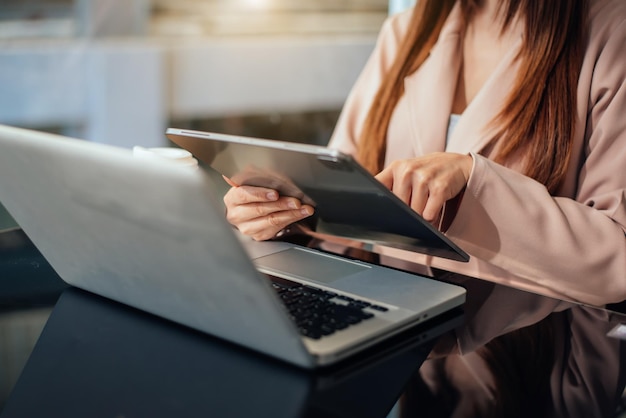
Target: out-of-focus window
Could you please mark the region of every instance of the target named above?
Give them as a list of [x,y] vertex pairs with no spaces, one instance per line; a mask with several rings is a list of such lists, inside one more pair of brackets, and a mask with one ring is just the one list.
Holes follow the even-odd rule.
[[389,0],[389,13],[390,15],[398,13],[403,11],[415,4],[416,0]]
[[[178,38],[211,37],[223,39],[244,39],[252,37],[259,39],[300,39],[307,38],[324,39],[331,45],[348,41],[353,36],[368,36],[373,40],[388,14],[388,0],[316,0],[312,1],[286,0],[154,0],[150,31],[152,35]],[[328,141],[340,112],[341,102],[328,107],[319,103],[319,98],[311,98],[311,106],[307,110],[298,105],[292,110],[279,107],[265,112],[253,109],[245,113],[228,112],[220,116],[195,117],[187,118],[174,116],[170,123],[175,126],[193,129],[314,143],[323,145]],[[258,67],[249,68],[249,72],[262,71],[267,63],[260,63]],[[303,73],[302,84],[316,83]],[[319,73],[320,86],[329,74]],[[284,89],[289,87],[277,86],[276,93],[280,97]],[[362,64],[362,59],[355,67],[355,76]],[[293,73],[284,78],[294,79]],[[328,62],[327,67],[332,69],[333,63]],[[283,70],[279,65],[277,71]]]
[[[327,0],[302,1],[298,0],[76,0],[3,0],[0,9],[0,39],[11,39],[64,37],[81,36],[86,24],[115,27],[122,20],[128,19],[128,14],[134,14],[146,21],[140,23],[143,34],[157,36],[211,36],[290,34],[341,34],[376,33],[389,11],[398,9],[415,0],[350,0],[343,1]],[[115,36],[115,32],[104,33]]]
[[373,47],[378,32],[389,11],[389,0],[4,0],[0,0],[0,123],[52,131],[95,141],[130,147],[134,145],[161,146],[165,142],[163,132],[169,125],[323,144],[328,141],[344,100]]
[[315,0],[311,1],[289,0],[154,0],[153,33],[167,35],[252,35],[256,36],[270,34],[331,34],[376,33],[387,14],[388,0]]
[[75,32],[74,12],[74,0],[2,0],[0,7],[0,40],[5,39],[44,38],[73,36]]

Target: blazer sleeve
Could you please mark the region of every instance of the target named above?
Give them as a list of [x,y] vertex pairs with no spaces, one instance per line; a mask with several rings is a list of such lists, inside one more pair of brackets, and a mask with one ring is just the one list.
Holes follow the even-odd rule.
[[579,103],[586,111],[582,116],[581,126],[585,126],[585,135],[578,152],[581,156],[576,180],[577,185],[575,198],[551,196],[543,185],[513,170],[499,165],[480,155],[474,155],[474,166],[465,194],[447,234],[471,255],[510,272],[520,278],[520,282],[533,282],[578,301],[599,305],[626,300],[626,55],[623,48],[626,43],[626,20],[622,19],[597,35],[600,39],[591,39],[592,58],[586,57],[589,76],[588,103]]

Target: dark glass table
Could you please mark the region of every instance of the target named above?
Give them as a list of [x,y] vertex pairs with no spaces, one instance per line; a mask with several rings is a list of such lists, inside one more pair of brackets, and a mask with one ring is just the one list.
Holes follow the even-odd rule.
[[461,310],[453,310],[337,366],[319,371],[304,371],[215,338],[69,286],[59,278],[20,229],[0,232],[0,417],[391,417],[584,417],[621,417],[625,375],[624,371],[626,319],[619,304],[600,308],[565,302],[463,276],[436,271],[436,279],[459,283],[468,289],[467,301]]

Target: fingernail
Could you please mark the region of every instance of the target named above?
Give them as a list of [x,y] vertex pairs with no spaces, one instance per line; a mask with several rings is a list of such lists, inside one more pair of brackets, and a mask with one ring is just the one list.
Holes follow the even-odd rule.
[[276,192],[272,191],[273,192],[269,192],[266,194],[266,198],[269,200],[276,200],[278,197]]
[[298,206],[296,202],[294,201],[289,201],[288,204],[289,208],[294,209],[298,209]]
[[302,215],[311,215],[312,213],[312,212],[311,208],[307,207],[302,207],[300,211]]

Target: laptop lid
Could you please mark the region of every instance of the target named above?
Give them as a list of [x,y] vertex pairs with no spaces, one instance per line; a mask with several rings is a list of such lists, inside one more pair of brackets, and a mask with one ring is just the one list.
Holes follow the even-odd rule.
[[466,262],[470,258],[465,252],[397,197],[363,168],[350,156],[329,148],[305,144],[171,128],[165,133],[171,141],[190,152],[201,161],[241,185],[255,185],[276,189],[282,194],[296,197],[316,207],[317,231],[354,239],[369,243],[397,247],[435,256]]
[[313,362],[294,326],[286,316],[267,280],[259,274],[223,217],[222,207],[214,201],[212,181],[203,170],[194,170],[160,161],[134,158],[130,150],[39,132],[0,125],[0,200],[63,280],[70,284],[205,332],[212,334],[302,366],[311,367]]

